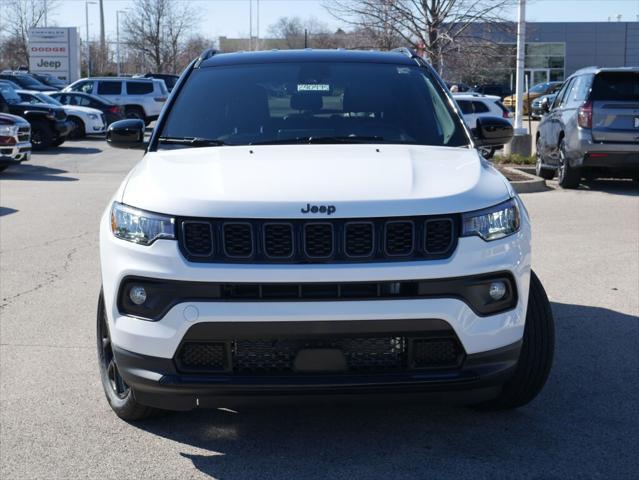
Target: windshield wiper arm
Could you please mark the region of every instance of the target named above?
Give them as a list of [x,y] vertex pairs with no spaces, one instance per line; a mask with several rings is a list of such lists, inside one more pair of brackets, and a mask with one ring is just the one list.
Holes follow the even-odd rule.
[[259,142],[252,142],[251,145],[263,145],[286,144],[320,144],[343,143],[362,143],[381,142],[385,139],[381,136],[359,136],[354,135],[350,136],[332,136],[312,137],[314,136],[283,139],[270,140]]
[[172,144],[189,146],[193,147],[206,146],[223,146],[228,144],[222,140],[214,139],[208,139],[197,137],[159,137],[159,142],[165,144]]

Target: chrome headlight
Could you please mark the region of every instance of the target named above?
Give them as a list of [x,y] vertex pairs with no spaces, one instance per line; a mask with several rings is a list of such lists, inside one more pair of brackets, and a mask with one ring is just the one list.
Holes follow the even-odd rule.
[[521,222],[519,208],[516,200],[513,198],[507,201],[486,209],[466,213],[462,214],[462,236],[469,236],[476,235],[487,241],[499,239],[515,233],[519,230]]
[[175,219],[169,216],[152,213],[130,207],[114,201],[111,212],[111,226],[113,234],[118,238],[143,245],[151,245],[155,240],[162,239],[175,239]]

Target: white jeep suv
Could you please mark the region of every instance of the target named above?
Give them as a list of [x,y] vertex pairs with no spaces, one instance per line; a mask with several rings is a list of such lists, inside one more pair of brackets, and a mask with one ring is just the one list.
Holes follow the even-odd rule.
[[444,84],[428,64],[407,49],[391,52],[323,51],[314,50],[218,54],[208,50],[184,71],[147,144],[141,120],[124,120],[111,124],[106,137],[113,147],[147,149],[143,160],[131,171],[106,208],[101,221],[100,246],[103,285],[97,315],[98,351],[103,387],[112,409],[123,419],[139,419],[163,410],[180,410],[232,404],[235,397],[401,392],[406,394],[451,395],[484,408],[512,408],[531,401],[543,387],[552,363],[554,339],[553,320],[547,296],[531,269],[531,229],[527,212],[506,179],[477,154],[476,146],[507,144],[513,132],[509,122],[501,118],[479,118],[474,140]]

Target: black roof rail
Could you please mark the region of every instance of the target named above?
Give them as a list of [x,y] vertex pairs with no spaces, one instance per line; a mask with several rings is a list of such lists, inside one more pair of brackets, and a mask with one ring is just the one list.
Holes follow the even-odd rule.
[[198,68],[202,62],[220,52],[218,50],[213,48],[210,48],[201,53],[201,54],[196,61],[194,68]]
[[407,47],[401,47],[393,49],[391,51],[403,54],[407,56],[412,59],[421,59],[421,57],[413,50]]

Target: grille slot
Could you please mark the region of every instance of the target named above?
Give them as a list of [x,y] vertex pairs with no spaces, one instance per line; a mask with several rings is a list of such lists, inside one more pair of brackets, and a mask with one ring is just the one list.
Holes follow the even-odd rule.
[[250,223],[225,223],[223,226],[223,234],[224,240],[223,244],[226,255],[230,257],[241,258],[250,258],[253,254],[253,238],[252,227]]
[[385,242],[385,248],[387,255],[394,256],[408,256],[413,252],[414,246],[414,223],[411,221],[394,221],[386,223]]
[[441,254],[447,252],[451,246],[453,241],[453,222],[449,219],[434,219],[432,220],[427,220],[425,227],[425,252],[433,254]]
[[228,371],[230,366],[227,344],[221,342],[199,343],[193,343],[189,342],[184,344],[180,350],[176,360],[179,368],[183,371],[196,371],[219,372]]
[[184,239],[184,246],[190,255],[198,257],[206,257],[212,255],[213,251],[212,227],[210,223],[206,222],[186,221],[182,223],[182,227]]
[[328,258],[333,255],[334,245],[333,225],[330,223],[309,223],[304,226],[304,248],[307,255],[312,258]]
[[423,369],[452,368],[460,366],[465,354],[454,333],[440,333],[435,337],[418,337],[389,334],[370,336],[357,335],[349,336],[320,336],[304,338],[295,337],[283,338],[247,338],[213,342],[187,342],[181,347],[176,356],[177,369],[185,372],[206,373],[228,372],[229,374],[258,376],[267,375],[295,375],[295,359],[299,351],[305,349],[336,349],[341,351],[346,361],[346,370],[340,373],[349,374],[366,374],[407,371]]
[[264,251],[267,256],[273,258],[290,258],[294,252],[294,248],[293,225],[286,223],[269,223],[264,225]]
[[370,257],[374,252],[374,224],[370,222],[350,222],[345,225],[345,229],[344,250],[346,255],[350,257]]

